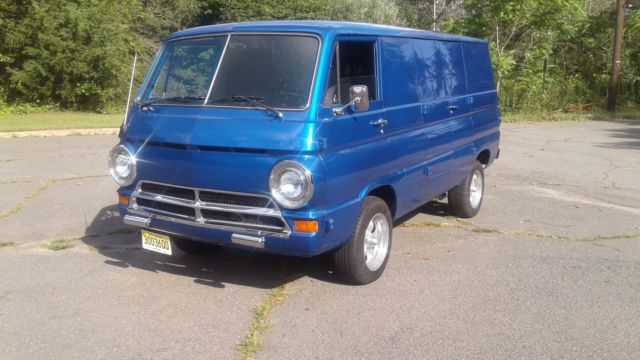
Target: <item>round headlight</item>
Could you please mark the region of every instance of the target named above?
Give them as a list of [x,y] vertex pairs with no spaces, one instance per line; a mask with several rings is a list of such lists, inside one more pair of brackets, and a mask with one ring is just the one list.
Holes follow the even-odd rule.
[[118,145],[112,149],[109,155],[109,171],[114,181],[121,186],[128,186],[134,182],[136,175],[136,159],[124,145]]
[[313,184],[310,172],[300,164],[296,162],[287,160],[282,162],[275,166],[271,173],[269,181],[271,194],[278,204],[288,209],[297,209],[302,207],[308,203],[313,194]]

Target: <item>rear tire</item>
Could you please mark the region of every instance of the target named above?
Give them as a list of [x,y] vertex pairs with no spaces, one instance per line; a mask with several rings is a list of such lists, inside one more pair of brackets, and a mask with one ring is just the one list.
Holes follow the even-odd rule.
[[468,177],[461,183],[448,192],[448,198],[449,210],[452,215],[462,218],[471,218],[477,215],[481,207],[484,195],[484,169],[482,164],[478,161],[476,161]]
[[334,261],[337,273],[348,282],[361,285],[372,283],[382,275],[386,267],[391,249],[393,224],[389,208],[383,200],[377,197],[370,196],[365,199],[353,233],[349,241],[334,253]]
[[171,239],[173,244],[184,253],[193,254],[210,254],[218,250],[219,246],[207,243],[195,241],[189,239],[176,237]]

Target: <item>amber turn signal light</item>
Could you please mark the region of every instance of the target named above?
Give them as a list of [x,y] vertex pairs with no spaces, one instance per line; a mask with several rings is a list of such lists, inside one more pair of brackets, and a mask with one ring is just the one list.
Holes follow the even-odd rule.
[[314,220],[295,220],[294,223],[294,230],[298,232],[310,233],[314,233],[318,232],[318,221]]
[[129,197],[125,195],[119,195],[118,199],[119,203],[119,205],[128,206],[129,204]]

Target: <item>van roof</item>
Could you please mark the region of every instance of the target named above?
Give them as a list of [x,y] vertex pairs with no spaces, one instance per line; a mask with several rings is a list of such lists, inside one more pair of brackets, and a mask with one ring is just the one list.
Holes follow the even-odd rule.
[[448,41],[475,42],[487,43],[484,40],[468,37],[393,26],[351,22],[333,21],[297,20],[293,21],[261,21],[234,23],[205,26],[187,29],[172,34],[165,40],[170,40],[181,37],[204,35],[217,33],[263,31],[304,32],[308,32],[315,33],[324,37],[328,35],[367,35],[414,38],[419,38]]

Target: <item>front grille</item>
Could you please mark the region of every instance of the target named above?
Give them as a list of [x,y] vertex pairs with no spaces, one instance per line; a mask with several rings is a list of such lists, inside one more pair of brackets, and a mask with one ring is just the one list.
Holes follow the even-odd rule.
[[189,217],[195,219],[196,213],[195,209],[191,207],[184,206],[166,203],[159,201],[152,200],[141,198],[137,198],[136,201],[137,205],[145,208],[159,210],[157,211],[167,213],[179,215],[183,217]]
[[195,201],[195,191],[191,189],[183,188],[172,186],[163,185],[154,183],[142,183],[140,187],[142,191],[150,193],[181,199]]
[[203,202],[245,207],[266,208],[272,208],[271,199],[262,197],[257,197],[245,195],[241,195],[209,191],[200,191],[200,198]]
[[278,234],[288,235],[290,231],[277,206],[270,197],[252,194],[245,194],[233,193],[216,190],[190,188],[150,182],[140,182],[131,196],[131,211],[145,216],[151,214],[205,226],[216,228],[262,231]]
[[284,228],[283,220],[277,218],[260,216],[248,214],[242,214],[211,210],[202,210],[203,217],[209,222],[227,224],[232,223],[242,223],[249,226],[266,227],[276,229]]

